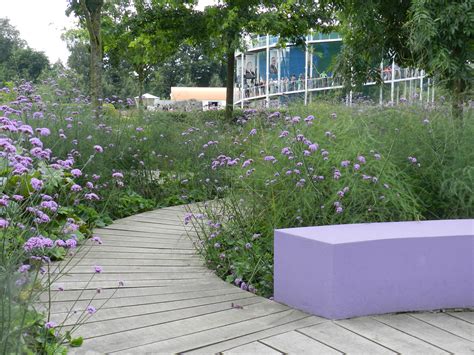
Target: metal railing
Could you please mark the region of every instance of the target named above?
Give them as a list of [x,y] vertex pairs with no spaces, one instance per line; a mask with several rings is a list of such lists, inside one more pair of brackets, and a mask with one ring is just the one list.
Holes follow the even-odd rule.
[[[340,77],[327,76],[323,77],[311,78],[306,79],[302,78],[293,79],[283,78],[279,80],[270,80],[268,85],[264,82],[257,83],[254,85],[244,85],[243,90],[239,83],[234,90],[234,101],[236,105],[243,105],[243,103],[255,100],[268,99],[281,95],[287,95],[320,91],[339,89],[343,88],[343,83]],[[393,93],[394,83],[409,81],[417,81],[421,80],[421,86],[423,85],[423,81],[425,74],[421,71],[417,69],[403,68],[397,68],[395,69],[382,71],[381,78],[385,84],[391,84]],[[366,82],[365,86],[375,85],[377,82]]]

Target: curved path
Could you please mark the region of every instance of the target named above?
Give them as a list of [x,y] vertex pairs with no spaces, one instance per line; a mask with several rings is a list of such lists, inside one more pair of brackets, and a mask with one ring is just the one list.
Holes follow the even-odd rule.
[[[188,228],[183,225],[184,207],[173,207],[152,211],[115,221],[111,226],[94,231],[102,238],[103,244],[82,247],[67,269],[67,274],[62,274],[52,289],[62,287],[65,291],[54,291],[51,318],[59,323],[66,318],[65,329],[69,329],[84,312],[89,303],[99,310],[94,315],[85,317],[85,322],[74,334],[85,338],[83,347],[71,349],[71,353],[83,354],[104,353],[192,353],[257,354],[302,353],[313,354],[358,353],[370,354],[395,353],[432,354],[445,353],[468,354],[473,348],[474,312],[418,313],[366,317],[340,321],[331,321],[302,312],[241,290],[224,282],[203,266],[202,260],[195,255]],[[100,265],[104,270],[90,278],[96,265]],[[123,281],[123,286],[117,287]]]

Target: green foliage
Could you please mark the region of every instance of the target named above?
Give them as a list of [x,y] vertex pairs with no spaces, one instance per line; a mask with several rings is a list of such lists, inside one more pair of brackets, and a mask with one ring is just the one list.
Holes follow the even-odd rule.
[[[194,224],[200,237],[200,252],[220,277],[269,297],[273,291],[273,229],[317,225],[429,219],[471,218],[474,214],[474,201],[472,196],[473,172],[469,163],[474,157],[471,139],[474,127],[472,122],[461,132],[444,107],[423,111],[412,107],[387,109],[360,107],[356,111],[343,107],[322,104],[306,107],[290,107],[288,115],[269,115],[264,112],[245,116],[241,130],[233,133],[234,146],[221,147],[218,152],[205,156],[214,161],[219,154],[229,157],[227,162],[239,157],[239,163],[216,168],[225,176],[218,185],[224,192],[224,198],[210,202],[200,211],[204,217],[195,213]],[[317,144],[318,151],[311,153],[306,139]],[[309,125],[303,122],[303,118],[314,114]],[[290,120],[298,116],[295,124]],[[291,153],[285,156],[285,149]],[[286,130],[287,136],[280,134]]]
[[143,197],[133,191],[127,190],[120,194],[116,206],[114,206],[114,217],[121,218],[139,213],[144,211],[151,210],[155,207],[155,202],[152,200],[143,198]]
[[461,104],[472,87],[473,71],[472,63],[474,47],[473,29],[474,25],[474,6],[471,0],[467,0],[447,2],[442,0],[405,0],[401,1],[381,0],[367,0],[345,1],[334,1],[338,10],[335,14],[340,21],[339,29],[343,35],[344,44],[337,71],[341,75],[345,77],[348,85],[354,83],[359,85],[369,80],[380,80],[380,62],[390,63],[393,59],[398,65],[423,69],[440,84],[449,89],[452,95],[455,106]]
[[36,51],[28,47],[25,42],[20,38],[19,33],[9,22],[8,18],[0,18],[0,83],[13,80],[24,79],[30,81],[36,81],[43,71],[47,70],[50,64],[48,59],[44,53]]

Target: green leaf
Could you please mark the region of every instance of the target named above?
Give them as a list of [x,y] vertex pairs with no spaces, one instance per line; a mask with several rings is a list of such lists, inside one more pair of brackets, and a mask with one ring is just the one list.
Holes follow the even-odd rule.
[[82,346],[83,342],[83,337],[77,337],[79,338],[75,338],[70,341],[71,348],[72,347],[78,347]]

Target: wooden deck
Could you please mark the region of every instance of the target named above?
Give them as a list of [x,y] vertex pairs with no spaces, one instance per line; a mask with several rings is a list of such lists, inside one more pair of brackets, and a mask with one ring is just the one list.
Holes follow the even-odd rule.
[[[184,207],[172,207],[145,213],[119,220],[107,227],[96,231],[103,241],[103,245],[85,246],[78,253],[74,266],[55,283],[55,288],[61,286],[65,291],[53,291],[52,320],[60,323],[70,314],[62,330],[67,329],[83,315],[91,297],[95,297],[91,304],[99,310],[84,323],[74,334],[85,338],[83,347],[71,349],[71,353],[81,354],[106,353],[129,353],[262,354],[292,353],[297,354],[333,354],[340,353],[379,354],[392,353],[415,354],[473,354],[474,312],[414,313],[366,317],[340,321],[331,321],[302,312],[241,290],[222,281],[203,265],[202,259],[194,254],[193,246],[183,222]],[[91,278],[95,264],[103,267],[103,272]],[[125,285],[115,291],[120,280]]]

